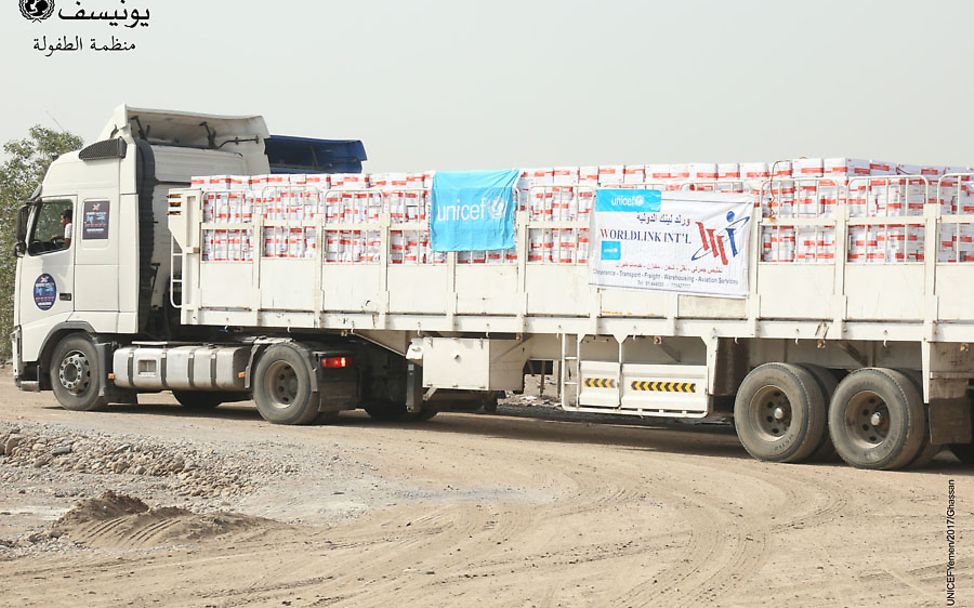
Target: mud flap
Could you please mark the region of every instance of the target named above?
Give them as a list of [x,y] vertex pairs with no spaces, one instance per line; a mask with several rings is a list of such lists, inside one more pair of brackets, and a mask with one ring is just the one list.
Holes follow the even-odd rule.
[[967,399],[960,398],[956,399],[935,399],[930,402],[928,411],[930,440],[933,445],[953,444],[966,444],[972,442],[971,406]]
[[113,354],[117,346],[115,343],[99,342],[96,341],[94,345],[97,353],[100,368],[103,372],[103,378],[99,378],[99,384],[98,395],[105,398],[109,403],[132,404],[137,404],[137,392],[134,390],[123,389],[115,385],[109,378],[109,374],[113,372]]

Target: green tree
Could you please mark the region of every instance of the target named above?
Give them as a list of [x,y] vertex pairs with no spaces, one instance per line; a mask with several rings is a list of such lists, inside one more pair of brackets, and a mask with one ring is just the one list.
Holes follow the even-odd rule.
[[9,358],[11,346],[8,337],[13,327],[13,310],[16,260],[13,255],[17,211],[22,203],[27,200],[42,180],[51,162],[60,155],[81,148],[84,140],[72,133],[54,130],[38,125],[30,127],[27,138],[7,142],[3,146],[4,158],[0,168],[0,360]]

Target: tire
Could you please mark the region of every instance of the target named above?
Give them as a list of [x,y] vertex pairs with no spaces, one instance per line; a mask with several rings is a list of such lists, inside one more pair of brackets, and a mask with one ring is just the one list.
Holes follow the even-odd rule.
[[826,429],[827,409],[825,399],[818,382],[811,373],[798,365],[779,363],[766,363],[752,370],[741,384],[734,404],[734,418],[738,436],[743,446],[754,458],[764,461],[793,463],[805,460],[821,445]]
[[104,376],[94,344],[88,337],[80,334],[71,334],[62,339],[56,346],[52,354],[49,373],[51,386],[56,398],[63,408],[74,411],[92,411],[100,409],[107,405],[107,398],[99,396]]
[[208,391],[173,391],[173,395],[180,405],[187,409],[194,410],[207,410],[216,408],[224,402],[224,394],[220,392]]
[[304,350],[291,344],[275,344],[266,349],[257,364],[254,375],[254,400],[261,416],[269,422],[276,424],[295,425],[312,423],[318,415],[318,401],[316,393],[311,390],[313,380],[308,363],[308,357]]
[[970,443],[966,444],[952,444],[948,446],[950,450],[961,463],[968,464],[974,464],[974,443]]
[[[818,383],[823,395],[824,400],[827,407],[838,384],[836,376],[828,369],[818,365],[810,364],[802,364],[801,366],[812,374]],[[822,441],[808,459],[812,462],[837,462],[840,460],[826,428]]]
[[851,373],[840,382],[833,396],[829,413],[829,428],[833,443],[841,458],[847,463],[856,468],[889,470],[903,468],[915,460],[923,451],[927,435],[926,415],[921,396],[913,381],[903,373],[894,370],[879,368],[865,368]]

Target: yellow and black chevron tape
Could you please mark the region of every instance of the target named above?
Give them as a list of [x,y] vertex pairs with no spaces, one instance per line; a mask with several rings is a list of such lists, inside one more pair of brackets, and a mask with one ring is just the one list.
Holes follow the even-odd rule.
[[662,392],[681,393],[696,393],[696,383],[682,382],[646,381],[632,381],[631,388],[636,391]]
[[583,383],[585,387],[596,388],[616,388],[616,381],[610,378],[596,377],[586,377]]

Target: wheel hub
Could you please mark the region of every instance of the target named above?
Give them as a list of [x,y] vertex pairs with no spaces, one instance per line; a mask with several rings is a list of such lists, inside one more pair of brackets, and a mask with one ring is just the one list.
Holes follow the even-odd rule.
[[869,446],[877,446],[885,441],[890,431],[890,416],[888,408],[884,400],[878,395],[870,392],[866,392],[851,400],[846,411],[846,426],[856,440]]
[[78,351],[74,351],[66,355],[62,360],[58,369],[58,378],[62,386],[67,390],[73,394],[78,395],[85,393],[91,384],[91,368],[90,363],[85,354]]
[[755,406],[752,410],[756,426],[763,433],[775,439],[782,437],[789,431],[792,420],[792,408],[789,399],[779,387],[769,386],[758,394],[755,400]]
[[270,405],[275,408],[282,409],[289,407],[295,402],[299,388],[299,383],[297,375],[294,369],[287,363],[283,361],[279,361],[268,369],[267,375],[268,379],[267,385],[270,389]]

